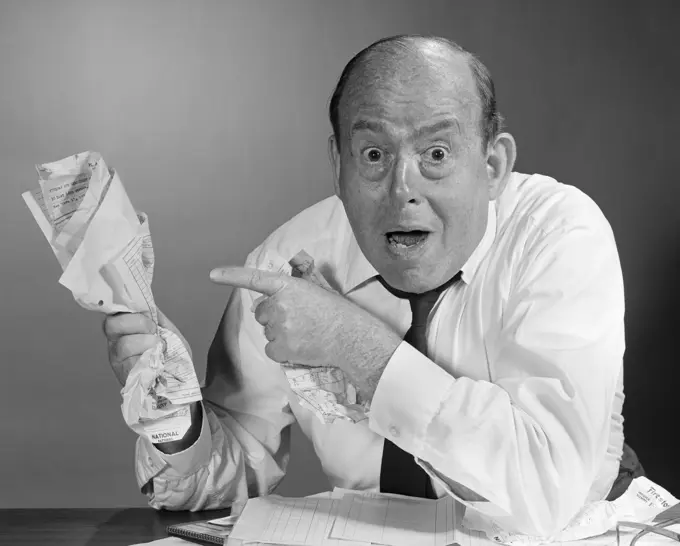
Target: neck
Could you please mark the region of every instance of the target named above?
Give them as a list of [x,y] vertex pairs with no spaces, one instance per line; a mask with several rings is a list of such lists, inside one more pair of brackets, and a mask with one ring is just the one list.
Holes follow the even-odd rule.
[[432,292],[440,293],[445,290],[454,283],[461,278],[461,272],[459,271],[451,278],[442,284],[428,291],[418,293],[405,291],[397,289],[388,284],[386,280],[381,276],[377,277],[380,282],[390,293],[400,298],[407,299],[411,299],[418,296],[428,294]]

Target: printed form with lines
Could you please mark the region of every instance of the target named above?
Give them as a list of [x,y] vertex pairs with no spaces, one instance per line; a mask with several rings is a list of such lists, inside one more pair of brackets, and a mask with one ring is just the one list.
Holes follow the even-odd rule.
[[297,546],[369,546],[373,544],[396,546],[447,546],[455,544],[462,546],[487,546],[493,542],[481,532],[467,530],[460,525],[462,508],[451,496],[436,500],[407,497],[398,495],[353,491],[337,488],[333,491],[304,498],[286,498],[275,495],[250,499],[240,515],[225,545],[230,546],[273,544]]

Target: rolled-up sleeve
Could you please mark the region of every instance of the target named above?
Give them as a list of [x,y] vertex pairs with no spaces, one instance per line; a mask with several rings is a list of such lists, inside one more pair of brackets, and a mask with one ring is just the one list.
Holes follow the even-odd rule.
[[[607,452],[616,385],[622,370],[624,346],[624,299],[621,269],[614,239],[608,224],[603,220],[538,232],[527,244],[512,276],[512,284],[495,339],[488,340],[487,352],[490,380],[475,380],[465,377],[455,378],[405,342],[397,349],[384,371],[371,404],[370,427],[413,455],[448,492],[464,501],[486,499],[473,506],[511,531],[547,537],[565,527],[583,505]],[[460,494],[460,488],[473,492],[470,499]]]
[[[247,498],[270,493],[284,476],[289,455],[290,425],[295,421],[288,404],[288,385],[280,366],[267,358],[264,352],[266,340],[251,311],[254,293],[236,288],[232,293],[208,354],[206,385],[203,391],[203,424],[198,440],[185,451],[170,455],[160,452],[146,439],[138,437],[136,449],[136,473],[139,486],[148,497],[150,506],[159,509],[192,511],[223,508],[235,503],[244,502]],[[250,267],[261,266],[254,252],[245,264]]]

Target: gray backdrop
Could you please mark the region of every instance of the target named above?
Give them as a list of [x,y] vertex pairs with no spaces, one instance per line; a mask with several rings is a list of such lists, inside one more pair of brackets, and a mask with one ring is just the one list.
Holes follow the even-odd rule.
[[[326,151],[328,98],[344,65],[356,51],[378,38],[403,32],[434,33],[453,38],[480,55],[495,76],[500,106],[519,145],[518,171],[544,173],[581,188],[598,202],[613,226],[621,254],[627,291],[626,432],[652,478],[680,496],[680,476],[674,472],[673,433],[661,425],[676,406],[677,377],[676,334],[678,240],[677,121],[678,46],[672,34],[678,29],[677,2],[559,1],[322,1],[318,0],[224,1],[52,1],[0,0],[0,363],[0,507],[132,506],[145,504],[132,475],[134,434],[122,423],[118,385],[108,366],[100,315],[81,309],[57,282],[61,270],[19,194],[36,183],[33,165],[87,150],[100,151],[109,165],[117,168],[135,206],[149,214],[157,261],[153,290],[159,305],[191,342],[199,375],[203,376],[207,350],[229,292],[208,282],[211,267],[238,263],[280,223],[333,191]],[[290,472],[279,492],[300,496],[328,488],[310,447],[296,429]]]

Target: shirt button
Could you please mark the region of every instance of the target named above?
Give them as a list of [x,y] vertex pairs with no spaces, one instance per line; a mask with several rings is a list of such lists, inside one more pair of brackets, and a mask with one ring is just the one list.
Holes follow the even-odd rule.
[[394,437],[398,437],[400,433],[399,434],[399,429],[395,426],[393,425],[389,427],[389,433]]

